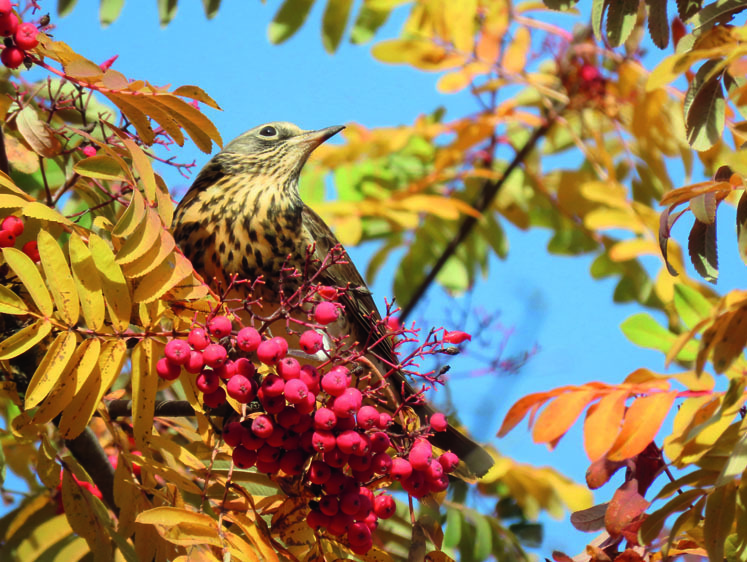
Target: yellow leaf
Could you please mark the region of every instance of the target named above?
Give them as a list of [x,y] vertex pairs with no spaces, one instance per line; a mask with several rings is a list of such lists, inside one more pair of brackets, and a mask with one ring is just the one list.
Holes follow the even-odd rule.
[[677,393],[673,392],[660,392],[637,398],[627,410],[621,431],[607,455],[608,459],[612,461],[621,461],[634,456],[644,450],[657,434],[660,427],[669,412]]
[[140,191],[134,190],[131,195],[130,203],[112,230],[112,234],[120,238],[124,238],[130,236],[141,223],[145,219],[146,211],[145,201]]
[[157,204],[156,209],[160,217],[165,228],[170,228],[172,224],[175,208],[168,189],[163,179],[157,175],[156,177],[156,181],[159,187],[156,193]]
[[114,338],[103,342],[98,365],[102,378],[102,386],[107,389],[111,386],[121,371],[125,361],[127,348],[125,340],[118,338]]
[[217,521],[207,515],[174,507],[163,506],[153,508],[137,515],[136,522],[147,525],[153,525],[161,537],[174,544],[185,546],[207,544],[218,547],[223,546],[218,532]]
[[47,436],[42,434],[37,455],[36,466],[37,474],[44,485],[48,488],[53,489],[57,487],[60,482],[60,466],[56,461],[57,452],[50,442]]
[[155,199],[157,187],[154,173],[149,159],[140,147],[133,141],[129,138],[123,136],[122,142],[131,154],[134,167],[138,174],[143,185],[146,199],[151,203],[155,203]]
[[72,222],[57,211],[39,202],[35,201],[25,206],[22,211],[22,214],[27,217],[62,224],[68,226],[73,226]]
[[101,376],[98,369],[94,369],[90,375],[86,378],[82,387],[74,396],[67,407],[63,410],[61,419],[58,426],[61,437],[65,439],[73,439],[82,433],[88,424],[99,402],[99,395],[103,396],[104,392],[101,383]]
[[205,465],[201,460],[191,453],[185,448],[171,438],[164,437],[159,435],[155,435],[151,437],[152,446],[157,450],[164,451],[173,456],[176,461],[185,466],[191,469],[198,470],[205,470]]
[[464,55],[451,52],[445,47],[428,40],[416,39],[392,39],[379,42],[371,50],[372,55],[381,62],[393,64],[408,64],[421,70],[432,71],[441,71],[461,66],[467,60]]
[[51,293],[59,314],[63,321],[69,326],[73,326],[77,324],[80,312],[78,296],[73,278],[65,256],[57,241],[45,230],[40,230],[37,240],[41,263],[47,279],[51,280],[49,287]]
[[151,126],[147,115],[136,105],[137,101],[136,96],[111,92],[104,92],[104,95],[117,106],[126,118],[131,122],[142,141],[148,145],[152,145],[155,139],[155,134]]
[[51,344],[36,370],[29,384],[25,399],[25,409],[28,410],[41,402],[55,385],[73,355],[77,341],[75,333],[71,331],[60,333]]
[[21,251],[15,248],[2,248],[3,256],[7,264],[19,278],[30,295],[42,315],[48,317],[52,315],[53,309],[53,305],[51,297],[42,277],[35,263],[25,254]]
[[9,542],[19,530],[28,530],[26,523],[36,514],[43,509],[48,507],[49,503],[49,499],[47,493],[43,493],[34,496],[28,501],[24,501],[22,505],[18,508],[12,520],[6,528],[3,538],[5,543]]
[[52,158],[56,156],[61,152],[62,146],[58,137],[49,125],[40,118],[36,110],[31,105],[27,105],[17,114],[16,121],[16,125],[23,138],[34,151],[41,156],[47,158]]
[[131,235],[127,237],[116,255],[116,261],[120,266],[131,263],[149,252],[153,246],[160,238],[161,233],[163,229],[160,219],[156,211],[152,208],[148,208],[144,218]]
[[234,513],[226,514],[225,519],[233,522],[238,526],[252,543],[259,551],[262,560],[266,562],[278,562],[280,561],[269,537],[263,536],[257,523],[242,513]]
[[89,328],[96,330],[100,329],[104,323],[105,307],[100,278],[90,251],[77,233],[72,233],[69,240],[69,249],[72,271],[78,294],[84,319]]
[[136,345],[132,352],[132,407],[133,429],[136,445],[139,450],[144,451],[148,450],[150,446],[156,395],[158,388],[159,378],[155,370],[156,359],[152,355],[152,340],[145,338]]
[[[194,107],[173,95],[170,94],[166,95],[159,95],[152,99],[165,107],[187,132],[199,149],[208,154],[211,152],[212,148],[211,140],[215,142],[218,146],[222,146],[222,139],[216,127],[204,114]],[[139,101],[140,97],[135,100]]]
[[116,262],[114,254],[106,242],[95,234],[91,234],[89,240],[89,246],[102,286],[104,296],[108,306],[109,315],[115,330],[120,331],[126,330],[129,326],[132,302],[128,286],[120,267]]
[[41,319],[36,322],[22,329],[0,343],[0,360],[10,359],[23,353],[41,341],[51,331],[52,325],[47,319]]
[[193,85],[184,85],[175,89],[172,93],[179,96],[186,97],[199,101],[215,109],[221,110],[220,106],[205,92],[205,91],[198,87]]
[[636,239],[625,240],[618,242],[611,247],[609,251],[609,256],[612,261],[619,262],[637,258],[643,255],[659,255],[660,251],[659,246],[656,241],[636,238]]
[[27,314],[29,310],[25,302],[9,288],[3,285],[0,285],[0,313],[4,314],[19,315]]
[[584,226],[592,230],[617,229],[615,228],[625,229],[635,233],[643,233],[646,229],[639,219],[631,212],[616,209],[600,208],[590,212],[583,218]]
[[[34,201],[33,197],[29,195],[19,188],[9,176],[5,173],[0,170],[0,185],[9,191],[14,194],[22,198],[27,202]],[[2,195],[6,195],[4,192]]]
[[94,503],[100,501],[87,491],[84,492],[74,480],[72,474],[69,470],[64,470],[62,485],[62,499],[64,510],[71,528],[80,536],[84,538],[94,553],[94,560],[104,560],[111,547],[108,538],[108,533],[97,517],[93,507]]
[[74,164],[73,168],[80,176],[113,181],[128,181],[129,179],[117,160],[105,154],[99,154],[82,159]]
[[160,231],[160,241],[156,242],[146,253],[129,263],[123,265],[123,271],[126,277],[130,279],[140,277],[149,273],[162,264],[165,259],[174,251],[176,245],[172,235],[167,231],[162,228]]
[[0,208],[8,208],[13,209],[22,208],[26,206],[29,202],[21,197],[11,194],[0,194]]
[[502,64],[503,70],[509,73],[522,73],[526,66],[527,60],[527,56],[531,42],[531,36],[527,27],[519,27],[516,32],[513,39],[505,49]]
[[135,302],[150,302],[160,297],[165,293],[176,286],[190,274],[193,270],[191,262],[180,253],[173,253],[166,260],[155,269],[144,277],[142,279],[135,290],[134,298]]

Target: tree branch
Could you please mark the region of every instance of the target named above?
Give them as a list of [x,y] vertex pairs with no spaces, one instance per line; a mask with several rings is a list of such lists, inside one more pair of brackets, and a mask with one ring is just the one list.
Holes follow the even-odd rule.
[[[493,182],[486,182],[483,188],[476,198],[472,205],[481,215],[487,210],[498,193],[513,171],[524,161],[540,140],[549,130],[555,121],[556,113],[546,116],[546,122],[535,129],[531,136],[524,145],[517,153],[504,172],[500,179]],[[410,301],[403,306],[399,317],[403,322],[414,309],[445,264],[478,223],[479,218],[469,214],[463,221],[457,234],[445,249],[428,274],[414,292]]]
[[115,503],[113,494],[114,470],[96,436],[88,426],[83,433],[71,440],[65,440],[65,444],[73,456],[85,469],[101,492],[104,500],[109,507],[118,515],[119,510]]

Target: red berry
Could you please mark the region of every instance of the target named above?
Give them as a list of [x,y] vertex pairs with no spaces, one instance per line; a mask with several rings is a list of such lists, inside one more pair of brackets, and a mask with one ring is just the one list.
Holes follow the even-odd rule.
[[341,536],[346,533],[349,527],[354,523],[352,516],[339,512],[338,512],[332,519],[327,529],[330,534],[337,536]]
[[327,300],[336,300],[338,296],[338,292],[337,288],[329,286],[318,286],[318,292],[321,297]]
[[382,432],[376,432],[371,435],[371,449],[373,453],[385,452],[389,447],[391,443],[389,437],[386,433]]
[[337,420],[335,413],[331,409],[324,407],[320,407],[314,414],[314,425],[315,429],[330,430],[335,427]]
[[251,380],[248,379],[242,375],[234,374],[229,380],[226,386],[226,390],[229,396],[241,404],[246,404],[254,400],[256,394]]
[[[354,429],[356,426],[355,419],[351,417],[347,418],[342,418],[338,417],[337,423],[335,427],[338,432]],[[329,404],[330,408],[333,407],[333,402]]]
[[271,435],[274,429],[274,424],[272,420],[269,416],[263,414],[253,419],[251,427],[253,432],[257,437],[266,439]]
[[316,399],[315,395],[309,392],[306,396],[304,400],[295,405],[301,415],[307,415],[312,413],[316,407]]
[[428,446],[416,444],[412,448],[408,457],[413,469],[423,471],[427,469],[433,459],[432,455],[432,451]]
[[371,456],[367,454],[360,455],[353,453],[348,460],[348,464],[354,472],[360,472],[367,471],[371,466],[372,460]]
[[271,435],[267,437],[266,442],[273,447],[280,448],[285,440],[287,432],[283,427],[278,424],[276,424]]
[[321,391],[321,378],[316,368],[310,365],[303,365],[300,369],[300,378],[307,386],[310,392],[316,395]]
[[256,369],[252,362],[245,358],[240,358],[233,362],[235,368],[236,374],[242,375],[248,378],[253,378],[256,373]]
[[287,476],[294,476],[302,473],[305,462],[307,458],[302,451],[296,449],[294,450],[290,450],[283,454],[280,460],[280,468]]
[[377,452],[372,458],[371,462],[371,466],[376,473],[382,475],[388,474],[391,469],[392,465],[392,460],[390,456],[384,452]]
[[325,451],[323,455],[323,461],[330,466],[334,468],[340,468],[344,467],[347,463],[350,457],[350,455],[341,451],[339,448],[335,448],[329,451]]
[[348,540],[351,546],[362,546],[372,542],[371,531],[365,523],[359,522],[355,522],[348,528]]
[[[299,410],[299,414],[301,414],[300,419],[295,425],[291,427],[292,431],[300,435],[304,433],[311,428],[312,424],[312,417],[308,415],[303,415]],[[298,407],[296,406],[296,410],[298,411]]]
[[582,81],[589,82],[593,81],[601,77],[598,69],[594,66],[590,64],[583,64],[579,70],[579,76]]
[[300,378],[301,367],[298,361],[292,357],[285,357],[278,363],[277,370],[278,374],[285,380],[287,381]]
[[20,49],[27,50],[31,49],[37,46],[38,42],[37,38],[38,30],[34,24],[29,22],[27,22],[19,25],[15,33],[15,43]]
[[393,332],[400,330],[400,324],[398,318],[394,316],[387,316],[385,319],[385,324],[388,330]]
[[361,497],[357,490],[356,491],[350,492],[343,494],[340,498],[339,507],[342,512],[351,515],[355,515],[360,508],[361,504]]
[[233,361],[228,360],[225,364],[212,367],[216,373],[222,380],[227,381],[236,374],[236,369],[235,365]]
[[275,397],[283,395],[285,391],[285,383],[279,376],[270,374],[264,377],[261,384],[261,392],[268,397]]
[[235,447],[241,443],[244,436],[248,431],[240,422],[233,421],[227,424],[224,428],[222,436],[225,443],[231,447]]
[[276,474],[279,470],[280,466],[278,460],[270,461],[263,461],[258,458],[256,465],[258,472],[268,474]]
[[342,395],[336,398],[332,409],[339,418],[347,418],[355,416],[361,407],[362,401],[362,394],[357,388],[347,388]]
[[179,377],[181,370],[180,366],[170,361],[165,357],[159,359],[156,365],[156,371],[159,377],[169,381],[177,379]]
[[351,551],[359,555],[363,556],[367,554],[373,547],[373,542],[372,540],[364,544],[359,545],[355,545],[351,544],[350,547]]
[[377,425],[379,429],[386,430],[392,422],[392,418],[391,415],[385,412],[379,413],[379,419]]
[[441,464],[443,468],[445,473],[450,473],[454,471],[459,464],[459,460],[458,456],[454,453],[450,452],[444,452],[439,456],[437,460]]
[[390,475],[396,480],[403,480],[409,477],[413,473],[413,468],[409,461],[400,457],[392,459],[392,465],[390,471]]
[[[0,35],[5,36],[10,36],[14,34],[18,28],[19,22],[18,18],[15,13],[9,11],[8,13],[4,12],[4,16],[0,18]],[[9,48],[15,48],[14,46]],[[20,51],[20,49],[16,49]]]
[[332,495],[338,495],[342,493],[348,485],[348,482],[353,480],[338,470],[334,470],[323,486],[325,492]]
[[97,153],[97,149],[93,146],[89,145],[82,148],[82,150],[83,154],[87,157],[91,157],[96,155]]
[[189,361],[191,349],[189,345],[185,340],[173,339],[168,342],[165,347],[164,354],[168,360],[176,365],[184,365]]
[[257,356],[261,362],[267,365],[276,365],[283,357],[282,351],[280,345],[273,339],[271,340],[266,340],[260,343],[257,349]]
[[38,244],[36,240],[32,240],[24,244],[21,250],[33,261],[38,263],[40,260],[40,256],[38,248]]
[[299,337],[299,344],[302,350],[306,353],[312,355],[322,350],[324,341],[322,335],[314,330],[307,330]]
[[203,354],[204,361],[208,366],[213,368],[223,366],[227,359],[227,352],[225,348],[218,344],[210,344],[204,349]]
[[445,330],[443,338],[442,338],[444,342],[454,344],[459,344],[465,341],[471,341],[471,335],[465,332],[461,331],[447,331]]
[[317,529],[327,527],[331,521],[330,517],[325,515],[319,511],[311,510],[306,517],[306,521],[309,526],[313,529]]
[[314,309],[314,318],[316,322],[322,325],[327,325],[338,319],[338,306],[331,302],[319,302]]
[[373,428],[378,423],[379,417],[379,413],[375,407],[366,405],[361,407],[356,415],[358,428],[359,427],[364,430]]
[[241,445],[234,448],[232,455],[233,463],[239,468],[246,469],[255,465],[258,458],[257,452],[252,450],[247,449]]
[[426,479],[429,483],[437,481],[443,477],[445,473],[442,465],[434,458],[429,464],[428,468],[425,471],[425,475]]
[[225,392],[222,387],[218,387],[215,391],[208,393],[203,393],[203,401],[205,405],[211,408],[217,408],[225,403]]
[[445,416],[441,413],[436,413],[430,416],[430,424],[432,429],[437,432],[442,432],[447,430],[448,424]]
[[292,404],[297,404],[305,401],[306,397],[309,393],[308,389],[305,383],[299,379],[291,379],[286,382],[284,391],[286,400]]
[[246,448],[252,450],[257,450],[262,447],[265,443],[265,439],[262,438],[255,435],[247,428],[247,431],[244,435],[242,439],[242,445]]
[[9,230],[1,229],[0,232],[0,248],[11,247],[15,246],[16,236]]
[[421,498],[428,494],[429,489],[422,472],[418,471],[413,471],[409,477],[401,481],[403,489],[410,495],[416,498]]
[[313,432],[312,440],[312,444],[315,450],[319,452],[324,452],[333,450],[336,446],[336,440],[334,435],[329,431],[321,430],[317,430]]
[[285,396],[276,396],[274,397],[266,397],[260,401],[265,410],[269,414],[277,414],[281,412],[285,407]]
[[202,371],[197,377],[195,384],[198,389],[205,394],[209,394],[215,392],[220,386],[220,380],[216,373],[212,371]]
[[339,510],[339,500],[334,496],[330,495],[326,495],[321,497],[319,501],[319,508],[322,513],[331,517],[337,514]]
[[345,373],[338,368],[330,371],[321,378],[321,386],[323,390],[332,396],[340,396],[348,387],[348,379]]
[[240,350],[247,352],[255,352],[261,343],[261,336],[255,328],[248,327],[240,329],[237,335],[236,342]]
[[204,366],[204,360],[201,352],[194,350],[190,352],[188,360],[184,365],[185,369],[188,373],[197,374],[201,372]]
[[4,17],[11,12],[12,8],[12,5],[11,0],[0,0],[0,17]]
[[194,327],[190,332],[188,336],[187,341],[192,347],[195,350],[201,351],[205,349],[210,343],[210,339],[206,332],[203,328],[199,327]]
[[300,421],[301,416],[297,409],[291,406],[286,406],[281,412],[277,414],[276,419],[279,425],[284,428],[289,429]]
[[382,519],[387,519],[394,515],[396,508],[396,504],[394,498],[387,494],[382,494],[375,497],[373,507],[374,512],[376,516]]
[[442,474],[440,477],[434,480],[430,480],[426,478],[428,489],[430,493],[437,493],[445,491],[449,485],[449,480],[448,475]]
[[22,220],[18,217],[12,215],[5,218],[2,222],[1,229],[9,231],[16,237],[21,235],[24,231],[24,224]]
[[361,439],[360,434],[353,430],[347,430],[339,434],[336,438],[336,445],[344,454],[353,454],[361,449]]
[[279,461],[281,453],[281,450],[266,443],[257,452],[258,456],[258,460],[264,462],[272,462]]
[[207,325],[209,333],[214,337],[220,339],[230,335],[232,328],[231,321],[226,316],[217,316],[210,320]]
[[327,481],[332,473],[329,465],[319,460],[313,460],[309,468],[307,474],[309,481],[314,484],[321,485]]

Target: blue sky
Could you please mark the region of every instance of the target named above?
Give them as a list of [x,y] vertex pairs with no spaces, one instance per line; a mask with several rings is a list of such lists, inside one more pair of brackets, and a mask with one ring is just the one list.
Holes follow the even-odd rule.
[[[126,2],[120,19],[103,31],[98,24],[98,1],[80,0],[70,16],[52,19],[59,26],[54,36],[98,63],[118,53],[115,68],[131,78],[146,79],[157,85],[195,84],[206,90],[222,107],[222,112],[206,110],[227,142],[245,130],[264,122],[284,119],[309,130],[354,121],[371,128],[411,123],[417,115],[444,104],[452,118],[477,109],[469,95],[443,96],[434,89],[438,75],[376,63],[367,48],[343,43],[337,55],[327,55],[320,44],[320,5],[299,34],[281,46],[270,46],[266,29],[279,3],[225,3],[214,20],[206,22],[199,3],[182,0],[175,20],[165,30],[159,27],[154,2]],[[538,344],[541,350],[517,376],[462,378],[454,382],[455,399],[462,418],[480,439],[492,442],[501,451],[518,460],[538,465],[550,465],[580,482],[588,465],[582,446],[580,428],[575,428],[552,453],[532,443],[523,425],[500,442],[494,436],[506,411],[516,400],[527,393],[595,380],[619,382],[631,371],[642,366],[663,371],[663,356],[630,345],[617,327],[640,307],[612,304],[613,281],[592,281],[589,275],[590,257],[552,257],[545,252],[549,234],[540,231],[522,232],[507,225],[511,249],[507,260],[491,260],[489,278],[480,282],[472,301],[500,314],[502,324],[515,327],[510,350],[517,352]],[[734,243],[733,212],[723,213],[720,235],[722,289],[735,286],[743,270]],[[571,529],[569,523],[544,519],[547,539],[540,553],[547,556],[555,548],[575,555],[592,537]],[[196,160],[198,169],[208,158],[189,143],[182,149],[172,149],[180,161]],[[379,302],[389,295],[393,273],[391,266],[372,286]],[[434,317],[448,304],[439,290],[430,294],[428,315]],[[187,187],[189,181],[168,170],[165,175],[172,189]],[[370,247],[350,252],[362,271],[371,252]],[[468,371],[471,365],[467,357],[452,364],[453,371]],[[388,24],[382,36],[395,36],[398,26]],[[601,502],[613,493],[609,487],[596,495]],[[687,231],[681,227],[674,232],[682,242],[686,239]],[[558,16],[557,24],[572,21],[568,16]],[[56,2],[41,2],[52,11]]]

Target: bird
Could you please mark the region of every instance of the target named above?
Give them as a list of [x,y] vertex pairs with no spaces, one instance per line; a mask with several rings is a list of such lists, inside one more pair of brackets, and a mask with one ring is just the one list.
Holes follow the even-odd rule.
[[[174,215],[174,237],[181,250],[205,281],[215,280],[225,287],[233,275],[250,281],[262,276],[261,297],[264,306],[277,304],[280,291],[296,290],[284,284],[300,282],[281,274],[281,270],[289,265],[301,271],[308,262],[306,253],[313,250],[314,263],[319,264],[333,248],[342,247],[330,228],[319,215],[302,201],[298,187],[300,173],[310,155],[317,147],[342,130],[345,126],[333,126],[317,130],[303,130],[289,122],[272,122],[252,128],[230,142],[203,167],[178,205]],[[344,308],[336,330],[348,335],[360,345],[375,342],[368,357],[381,371],[388,372],[389,389],[395,400],[405,400],[417,393],[402,372],[389,366],[398,364],[391,338],[387,337],[381,321],[381,315],[363,278],[343,248],[344,260],[318,272],[317,281],[323,285],[334,287],[347,287],[338,298]],[[493,458],[475,441],[450,425],[445,432],[435,432],[430,440],[437,448],[454,452],[467,466],[467,477],[484,476],[494,463]],[[410,406],[423,422],[437,411],[423,399]]]

